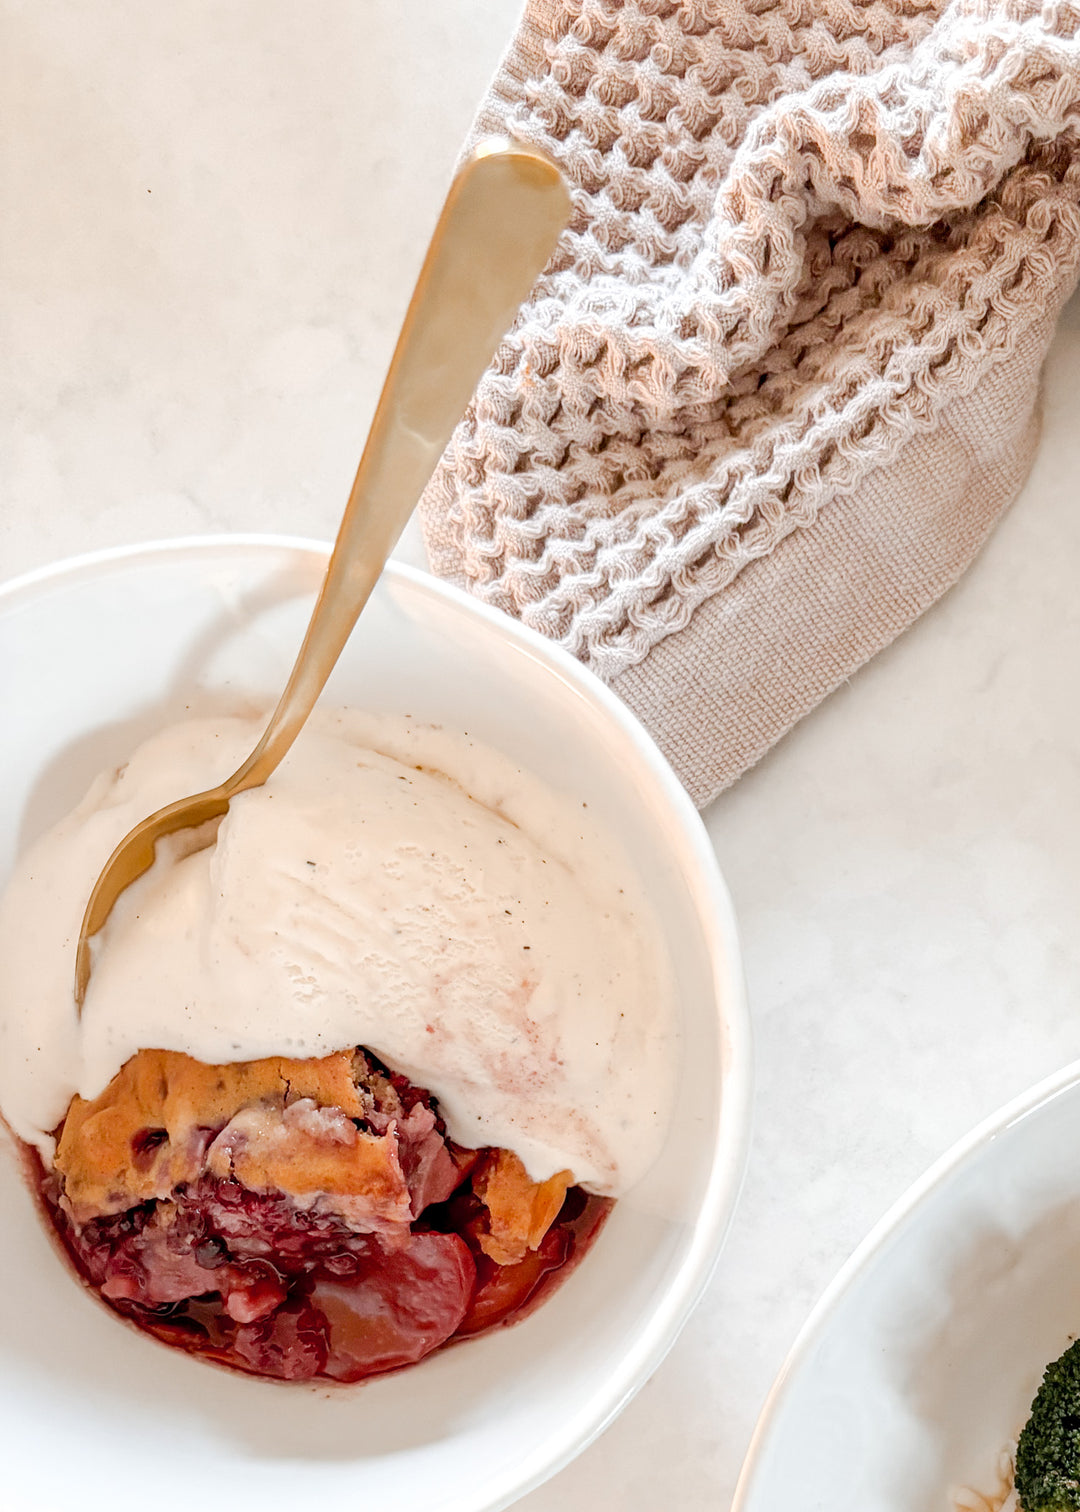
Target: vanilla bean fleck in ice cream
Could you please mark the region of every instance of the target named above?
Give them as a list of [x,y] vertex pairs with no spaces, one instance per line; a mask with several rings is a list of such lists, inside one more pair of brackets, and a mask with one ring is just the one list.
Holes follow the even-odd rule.
[[170,728],[143,745],[120,770],[101,775],[79,807],[24,855],[0,906],[0,1109],[16,1133],[51,1159],[51,1137],[75,1093],[92,1100],[140,1047],[179,1051],[211,1065],[282,1054],[297,1060],[362,1044],[437,1097],[450,1137],[464,1146],[513,1149],[536,1182],[565,1169],[593,1192],[617,1196],[643,1172],[659,1150],[671,1095],[676,1035],[669,968],[645,898],[618,850],[580,801],[561,797],[480,742],[398,717],[318,711],[270,782],[235,799],[213,847],[175,862],[162,860],[121,898],[99,942],[81,1024],[72,996],[75,944],[89,890],[115,844],[139,820],[175,796],[207,787],[237,767],[259,736],[262,719],[193,720]]

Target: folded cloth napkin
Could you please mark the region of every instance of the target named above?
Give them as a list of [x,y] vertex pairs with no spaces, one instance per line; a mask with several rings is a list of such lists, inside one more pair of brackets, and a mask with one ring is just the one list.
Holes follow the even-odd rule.
[[475,136],[506,133],[547,150],[563,167],[575,197],[572,225],[484,379],[425,496],[422,519],[433,568],[563,645],[608,682],[642,718],[700,805],[737,777],[810,708],[930,605],[962,572],[1024,480],[1037,438],[1037,377],[1054,325],[1080,264],[1080,8],[1066,0],[531,0],[476,122]]

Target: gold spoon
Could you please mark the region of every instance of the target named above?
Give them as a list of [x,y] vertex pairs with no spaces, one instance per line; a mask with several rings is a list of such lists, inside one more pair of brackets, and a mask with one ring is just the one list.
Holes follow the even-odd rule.
[[288,684],[258,745],[241,767],[218,787],[167,805],[136,826],[117,846],[95,884],[83,919],[76,957],[75,1001],[80,1014],[91,970],[90,939],[103,927],[119,895],[153,864],[157,840],[180,830],[209,826],[192,848],[212,844],[217,830],[208,823],[225,815],[234,794],[263,784],[284,757],[308,717],[478,381],[566,226],[571,202],[557,167],[541,153],[507,141],[478,145],[455,178],[434,233],[394,353],[315,608]]

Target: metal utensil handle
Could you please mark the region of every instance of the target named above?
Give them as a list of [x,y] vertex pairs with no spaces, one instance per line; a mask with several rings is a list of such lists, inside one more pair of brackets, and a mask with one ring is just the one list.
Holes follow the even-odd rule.
[[290,679],[258,747],[223,788],[230,794],[263,783],[286,753],[317,700],[389,556],[498,345],[555,247],[569,217],[570,199],[557,168],[542,154],[508,142],[481,145],[461,169],[449,192],[408,309],[338,533],[323,585]]

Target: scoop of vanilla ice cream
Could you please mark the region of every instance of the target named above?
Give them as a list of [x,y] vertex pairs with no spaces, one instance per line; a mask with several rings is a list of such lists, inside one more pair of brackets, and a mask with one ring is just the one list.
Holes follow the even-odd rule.
[[515,1149],[536,1181],[565,1168],[597,1192],[617,1195],[641,1174],[657,1153],[670,1103],[676,1035],[670,978],[655,923],[615,844],[574,800],[563,799],[478,742],[398,719],[319,711],[268,784],[234,798],[214,846],[179,859],[161,854],[151,872],[122,896],[98,942],[81,1023],[72,1000],[75,942],[88,893],[113,846],[140,819],[166,801],[222,779],[256,743],[262,721],[191,721],[167,730],[139,749],[120,772],[100,777],[82,804],[24,857],[0,905],[0,1108],[16,1132],[49,1153],[49,1137],[75,1091],[93,1098],[139,1047],[174,1048],[213,1064],[279,1054],[302,1058],[362,1044],[437,1097],[451,1137],[465,1145]]

